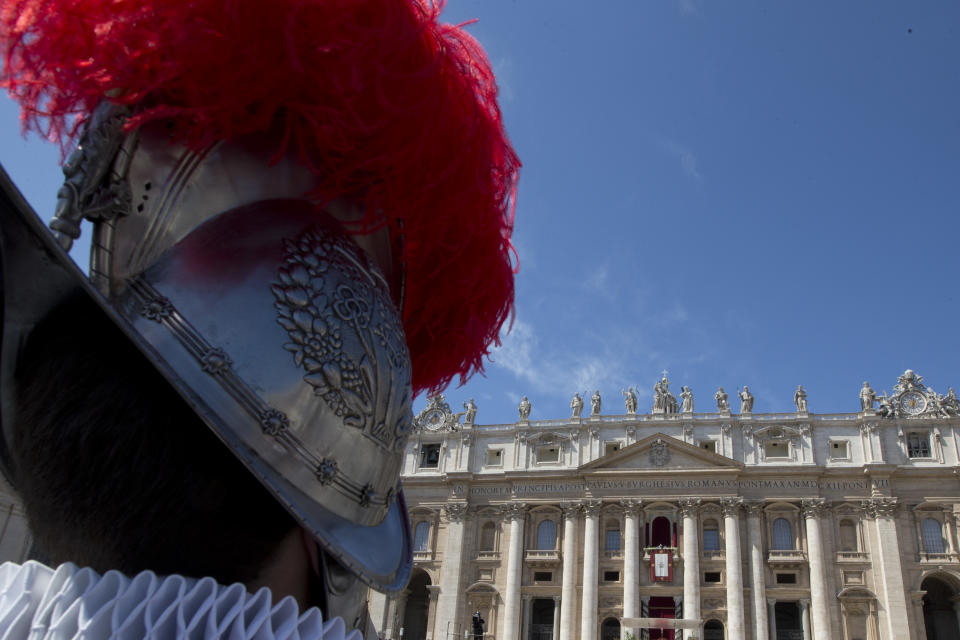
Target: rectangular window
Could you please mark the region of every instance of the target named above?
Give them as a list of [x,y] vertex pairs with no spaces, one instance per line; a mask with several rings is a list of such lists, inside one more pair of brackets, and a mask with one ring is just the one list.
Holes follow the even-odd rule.
[[487,452],[486,466],[497,467],[502,466],[503,456],[503,449],[488,449]]
[[929,458],[931,455],[928,433],[910,433],[908,436],[908,456],[911,458]]
[[421,444],[420,461],[419,468],[436,468],[439,466],[440,448],[441,444]]
[[704,583],[721,583],[721,572],[704,572]]
[[603,576],[603,582],[618,582],[620,578],[620,571],[604,571]]
[[712,440],[707,440],[700,443],[700,448],[715,453],[717,452],[717,445],[716,441]]
[[546,446],[542,446],[537,449],[537,463],[554,463],[559,461],[559,447],[555,445],[548,445]]
[[605,550],[610,551],[619,551],[621,548],[620,544],[621,542],[621,538],[619,529],[610,529],[605,531]]
[[780,441],[769,441],[765,443],[765,450],[766,458],[789,458],[789,446],[788,442]]
[[703,549],[706,551],[720,551],[720,541],[718,528],[708,528],[703,530]]
[[776,584],[797,584],[797,575],[793,573],[776,573]]
[[849,459],[848,445],[847,441],[830,441],[830,457],[833,459]]
[[548,582],[552,581],[552,572],[546,571],[538,571],[534,573],[534,582]]

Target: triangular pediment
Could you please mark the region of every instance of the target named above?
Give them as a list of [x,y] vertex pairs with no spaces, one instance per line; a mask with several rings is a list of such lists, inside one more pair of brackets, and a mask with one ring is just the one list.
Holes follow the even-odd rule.
[[580,466],[580,471],[619,470],[666,470],[670,469],[737,470],[744,468],[742,463],[682,441],[662,433],[656,433],[622,449]]

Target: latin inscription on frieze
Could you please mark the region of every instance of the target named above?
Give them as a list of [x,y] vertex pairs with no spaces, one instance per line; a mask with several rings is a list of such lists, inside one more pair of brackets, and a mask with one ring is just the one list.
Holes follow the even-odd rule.
[[[561,494],[576,495],[591,493],[620,492],[650,490],[672,490],[677,491],[710,489],[729,490],[810,490],[869,492],[870,486],[866,480],[841,480],[819,481],[815,479],[762,479],[742,480],[689,478],[685,479],[632,479],[571,482],[515,483],[511,485],[476,486],[469,488],[469,496],[493,498],[519,496]],[[453,492],[458,495],[464,495],[468,489],[463,485],[456,485]]]

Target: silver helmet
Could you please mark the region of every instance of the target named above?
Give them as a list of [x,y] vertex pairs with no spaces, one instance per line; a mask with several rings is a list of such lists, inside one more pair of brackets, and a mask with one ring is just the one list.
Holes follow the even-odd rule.
[[[124,134],[125,109],[104,103],[95,111],[78,148],[66,164],[51,235],[3,175],[4,204],[0,223],[5,295],[2,377],[10,381],[18,344],[30,327],[66,293],[81,286],[98,302],[222,440],[337,561],[375,589],[394,592],[405,587],[411,568],[411,538],[398,477],[412,416],[411,363],[398,310],[392,298],[403,279],[394,269],[388,231],[364,235],[347,233],[363,213],[346,200],[329,203],[321,214],[305,197],[315,176],[289,158],[266,162],[269,139],[251,136],[196,151],[170,142],[162,125],[152,124]],[[66,254],[83,218],[94,222],[89,280],[79,271]],[[4,384],[4,415],[9,415],[14,396]]]

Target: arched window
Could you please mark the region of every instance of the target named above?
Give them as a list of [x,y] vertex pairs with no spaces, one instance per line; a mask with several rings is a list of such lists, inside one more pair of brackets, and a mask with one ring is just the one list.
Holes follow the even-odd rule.
[[492,522],[485,522],[481,528],[479,551],[495,551],[495,524]]
[[857,529],[855,523],[845,519],[840,521],[839,527],[840,533],[840,551],[858,551],[857,534]]
[[672,547],[671,527],[671,524],[668,518],[663,516],[659,516],[653,519],[651,530],[651,537],[650,546],[655,546]]
[[610,520],[606,523],[605,532],[605,551],[621,551],[621,537],[619,523],[615,520]]
[[426,552],[428,549],[428,543],[430,524],[425,521],[421,521],[416,526],[414,534],[414,552]]
[[773,534],[772,549],[777,550],[790,550],[794,549],[794,541],[790,522],[784,518],[778,518],[773,521],[772,532]]
[[556,524],[551,520],[544,520],[539,525],[537,531],[537,544],[536,548],[539,550],[551,550],[555,549],[556,543]]
[[945,550],[941,524],[938,520],[931,518],[927,518],[922,521],[922,534],[925,552],[928,553],[944,553]]
[[717,520],[712,519],[704,520],[703,527],[703,551],[716,551],[720,550],[720,540]]

